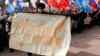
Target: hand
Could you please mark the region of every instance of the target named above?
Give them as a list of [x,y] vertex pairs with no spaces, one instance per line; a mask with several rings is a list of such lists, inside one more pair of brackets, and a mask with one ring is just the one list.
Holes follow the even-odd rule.
[[8,32],[8,35],[11,35],[11,32]]

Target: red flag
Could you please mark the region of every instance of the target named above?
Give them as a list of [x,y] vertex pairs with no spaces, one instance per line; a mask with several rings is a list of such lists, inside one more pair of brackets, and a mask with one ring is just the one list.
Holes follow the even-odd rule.
[[97,1],[100,2],[100,0]]
[[95,1],[96,0],[90,0],[89,5],[90,5],[92,10],[96,10],[98,7]]
[[66,10],[66,8],[67,8],[69,4],[69,0],[48,0],[48,4],[51,6],[56,8],[60,10]]

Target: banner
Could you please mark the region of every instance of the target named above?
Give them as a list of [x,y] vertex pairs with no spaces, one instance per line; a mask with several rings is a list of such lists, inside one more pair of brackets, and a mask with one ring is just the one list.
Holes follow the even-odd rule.
[[84,12],[88,13],[92,11],[89,5],[89,0],[84,0],[83,3],[83,8]]
[[57,10],[66,11],[67,8],[69,4],[69,0],[48,0],[48,4],[53,7],[59,9]]
[[18,12],[22,12],[22,8],[20,2],[24,2],[22,1],[17,0],[17,4]]
[[81,9],[80,10],[84,8],[82,7],[84,7],[82,2],[84,1],[82,0],[75,0],[76,6],[79,8],[77,9]]
[[92,10],[94,10],[98,9],[98,6],[95,0],[89,0],[89,5],[91,6]]
[[18,13],[16,17],[12,19],[11,35],[10,40],[10,48],[16,49],[19,50],[33,53],[42,55],[51,56],[66,56],[67,51],[68,51],[71,39],[70,26],[70,20],[69,16],[67,19],[65,16],[55,15],[38,14],[33,14],[29,13],[31,14]]
[[89,0],[76,0],[76,4],[80,10],[82,10],[86,13],[91,12],[91,9],[89,5]]

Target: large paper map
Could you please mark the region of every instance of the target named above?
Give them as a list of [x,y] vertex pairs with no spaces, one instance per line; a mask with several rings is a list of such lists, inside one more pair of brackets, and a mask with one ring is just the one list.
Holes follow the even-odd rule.
[[70,20],[69,16],[67,19],[65,16],[54,15],[40,14],[23,13],[22,13],[18,13],[15,19],[14,17],[12,20],[11,34],[10,41],[10,48],[11,48],[23,51],[34,53],[42,55],[51,56],[65,56],[68,50],[70,43],[71,38],[70,29]]

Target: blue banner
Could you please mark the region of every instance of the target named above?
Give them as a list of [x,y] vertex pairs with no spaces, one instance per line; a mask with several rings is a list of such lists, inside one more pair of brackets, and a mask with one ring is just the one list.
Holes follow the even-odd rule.
[[89,0],[76,0],[76,4],[79,9],[82,10],[87,13],[91,11],[91,9],[89,5]]
[[89,11],[90,13],[91,9],[89,5],[89,0],[84,0],[83,3],[83,8],[84,12],[88,13]]
[[13,5],[9,5],[6,9],[6,12],[10,14],[13,14],[15,11],[15,9]]
[[22,12],[22,8],[21,7],[20,2],[21,1],[17,0],[17,4],[18,12]]
[[82,0],[76,0],[75,3],[76,1],[76,5],[79,9],[83,9],[83,7],[84,7],[82,2],[84,1]]

